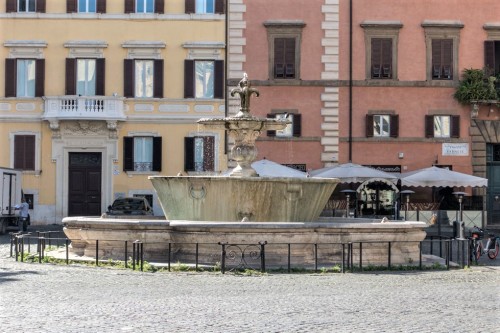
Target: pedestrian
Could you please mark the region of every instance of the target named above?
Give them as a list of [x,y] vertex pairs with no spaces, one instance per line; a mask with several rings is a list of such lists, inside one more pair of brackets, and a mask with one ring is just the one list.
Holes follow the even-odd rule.
[[20,211],[19,214],[20,215],[18,224],[19,226],[19,231],[27,231],[27,227],[29,222],[29,205],[26,201],[24,197],[21,200],[21,204],[15,206],[15,209]]

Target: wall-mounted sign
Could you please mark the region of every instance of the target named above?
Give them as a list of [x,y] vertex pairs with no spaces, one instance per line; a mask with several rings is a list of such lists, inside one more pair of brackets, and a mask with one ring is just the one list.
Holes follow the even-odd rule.
[[442,146],[442,155],[445,156],[468,156],[469,154],[469,144],[467,143],[443,143]]
[[298,170],[303,172],[307,172],[306,165],[307,164],[282,164],[282,165]]
[[380,171],[391,173],[401,173],[401,165],[365,165],[365,166],[373,168]]

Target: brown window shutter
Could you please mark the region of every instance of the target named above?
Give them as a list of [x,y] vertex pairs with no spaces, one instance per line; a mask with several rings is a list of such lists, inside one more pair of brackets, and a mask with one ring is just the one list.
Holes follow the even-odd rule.
[[45,59],[37,59],[35,63],[35,97],[40,97],[44,96],[44,92],[45,70]]
[[194,137],[185,137],[184,140],[184,170],[187,171],[194,171],[195,167],[194,166]]
[[224,14],[225,12],[225,2],[228,0],[215,0],[215,10],[214,10],[216,14]]
[[274,67],[273,71],[274,75],[274,78],[284,78],[285,76],[284,72],[285,64],[285,49],[286,47],[285,38],[275,38],[274,41]]
[[453,40],[451,39],[446,39],[442,41],[442,60],[443,72],[444,78],[448,79],[452,79],[453,77]]
[[194,98],[194,60],[187,60],[186,58],[184,66],[184,98]]
[[391,115],[390,118],[390,137],[394,137],[395,138],[399,136],[399,115]]
[[370,114],[369,113],[366,117],[365,131],[366,137],[373,137],[374,135],[374,116]]
[[[372,38],[371,41],[371,62],[372,68],[381,68],[382,64],[382,39],[378,38]],[[374,73],[372,69],[372,77],[373,79],[374,75]],[[378,78],[376,74],[374,78]]]
[[103,58],[99,58],[97,59],[96,60],[96,95],[99,96],[105,96],[105,59]]
[[185,12],[186,14],[195,13],[195,0],[185,0]]
[[292,127],[293,125],[292,132],[294,137],[300,137],[301,135],[301,114],[293,114],[293,122]]
[[441,40],[435,39],[433,39],[432,42],[432,52],[431,50],[432,56],[432,66],[431,70],[432,78],[440,78],[441,76]]
[[215,141],[213,136],[204,136],[203,139],[203,170],[206,171],[214,171],[215,147]]
[[107,8],[106,0],[97,0],[97,7],[96,9],[97,13],[106,13],[106,6]]
[[154,8],[155,13],[160,14],[164,14],[164,0],[155,0],[155,10]]
[[458,116],[453,115],[452,117],[451,115],[450,127],[451,125],[450,132],[450,137],[453,138],[459,138],[460,136],[460,117]]
[[222,60],[216,60],[214,66],[214,98],[221,99],[225,98],[224,97],[224,61]]
[[17,93],[17,61],[18,60],[14,59],[7,58],[5,64],[6,62],[5,75],[5,97],[16,97]]
[[155,171],[161,171],[162,161],[162,137],[153,137],[153,163],[152,170]]
[[496,73],[495,72],[497,65],[495,62],[495,41],[485,41],[484,44],[484,49],[485,67],[488,71],[488,74],[492,75]]
[[125,59],[124,62],[124,97],[128,97],[131,98],[135,96],[135,69],[134,67],[135,63],[133,59]]
[[66,58],[66,68],[65,95],[76,95],[76,67],[77,69],[76,63],[77,59],[73,58]]
[[392,78],[392,39],[388,38],[384,38],[381,42],[381,46],[382,52],[381,58],[382,78]]
[[127,13],[135,13],[135,1],[133,0],[125,0],[125,5],[124,12]]
[[164,75],[163,74],[164,67],[164,63],[163,59],[157,59],[159,60],[154,60],[154,78],[153,97],[156,98],[163,98],[163,87],[164,79],[163,81]]
[[45,13],[46,9],[46,1],[44,0],[37,0],[36,3],[36,12],[41,13]]
[[123,140],[123,171],[134,171],[134,138],[132,137],[124,137]]
[[77,0],[68,0],[66,1],[67,13],[74,13],[78,12],[77,5]]
[[430,115],[426,115],[425,118],[425,136],[426,138],[430,138],[434,137],[434,116]]
[[[270,137],[275,137],[276,135],[276,131],[274,130],[268,130],[267,132],[267,136]],[[277,116],[274,114],[267,114],[267,118],[274,118]]]
[[285,77],[288,78],[295,78],[295,52],[296,42],[295,38],[286,38],[285,43]]
[[35,135],[16,135],[14,138],[14,168],[24,170],[35,170]]
[[8,13],[13,12],[17,12],[17,1],[19,0],[7,0],[6,5],[6,12]]
[[24,166],[25,170],[35,170],[35,136],[33,135],[26,135],[25,138],[25,164]]

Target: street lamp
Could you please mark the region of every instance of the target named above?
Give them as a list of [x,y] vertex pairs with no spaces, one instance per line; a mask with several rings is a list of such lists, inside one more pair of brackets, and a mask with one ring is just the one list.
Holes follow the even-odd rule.
[[468,195],[467,194],[466,192],[453,192],[452,194],[456,196],[457,196],[459,203],[459,211],[460,223],[459,221],[460,229],[460,239],[464,239],[464,229],[463,214],[462,205],[464,196]]
[[410,190],[404,190],[400,191],[400,194],[405,196],[406,197],[405,212],[405,222],[407,219],[407,213],[409,209],[410,195],[415,193],[414,191]]
[[346,217],[349,218],[350,214],[350,198],[351,194],[357,193],[356,192],[356,191],[351,189],[348,189],[340,191],[346,195],[347,206],[346,207]]

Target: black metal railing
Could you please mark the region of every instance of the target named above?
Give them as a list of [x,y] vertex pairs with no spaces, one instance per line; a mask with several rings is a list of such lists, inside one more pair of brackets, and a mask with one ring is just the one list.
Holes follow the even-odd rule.
[[[371,267],[373,260],[366,259],[364,255],[369,254],[371,250],[376,249],[379,257],[386,255],[386,265],[378,265],[377,268],[393,269],[395,266],[392,259],[394,246],[414,245],[418,242],[418,263],[411,260],[404,265],[420,269],[424,269],[423,255],[432,255],[444,262],[444,266],[449,269],[454,257],[456,265],[463,268],[471,265],[469,240],[440,237],[433,237],[420,242],[396,241],[386,242],[380,241],[337,243],[270,243],[263,241],[256,244],[234,244],[225,242],[213,243],[150,243],[137,240],[133,241],[103,240],[91,240],[95,245],[95,255],[93,261],[97,267],[101,261],[99,246],[100,242],[107,242],[124,243],[123,252],[123,260],[125,267],[129,268],[129,260],[133,270],[144,270],[145,257],[146,249],[155,247],[164,249],[162,265],[166,265],[168,271],[171,271],[173,262],[179,255],[178,251],[173,249],[182,245],[184,250],[183,262],[187,265],[192,265],[197,272],[201,265],[215,269],[219,266],[221,273],[245,270],[252,270],[266,272],[266,268],[271,266],[290,273],[295,269],[311,269],[318,273],[320,267],[337,266],[340,273],[362,271]],[[12,233],[10,255],[17,261],[24,261],[26,253],[31,254],[41,264],[46,256],[47,249],[52,250],[56,243],[59,250],[64,246],[64,262],[70,265],[70,241],[66,238],[53,237],[57,233],[38,233],[36,236],[30,233]],[[308,259],[294,251],[300,247],[299,253],[313,251]],[[130,243],[132,243],[132,255],[129,259]],[[186,246],[192,249],[186,252]],[[200,253],[200,247],[206,251]],[[36,253],[31,251],[36,246]]]

